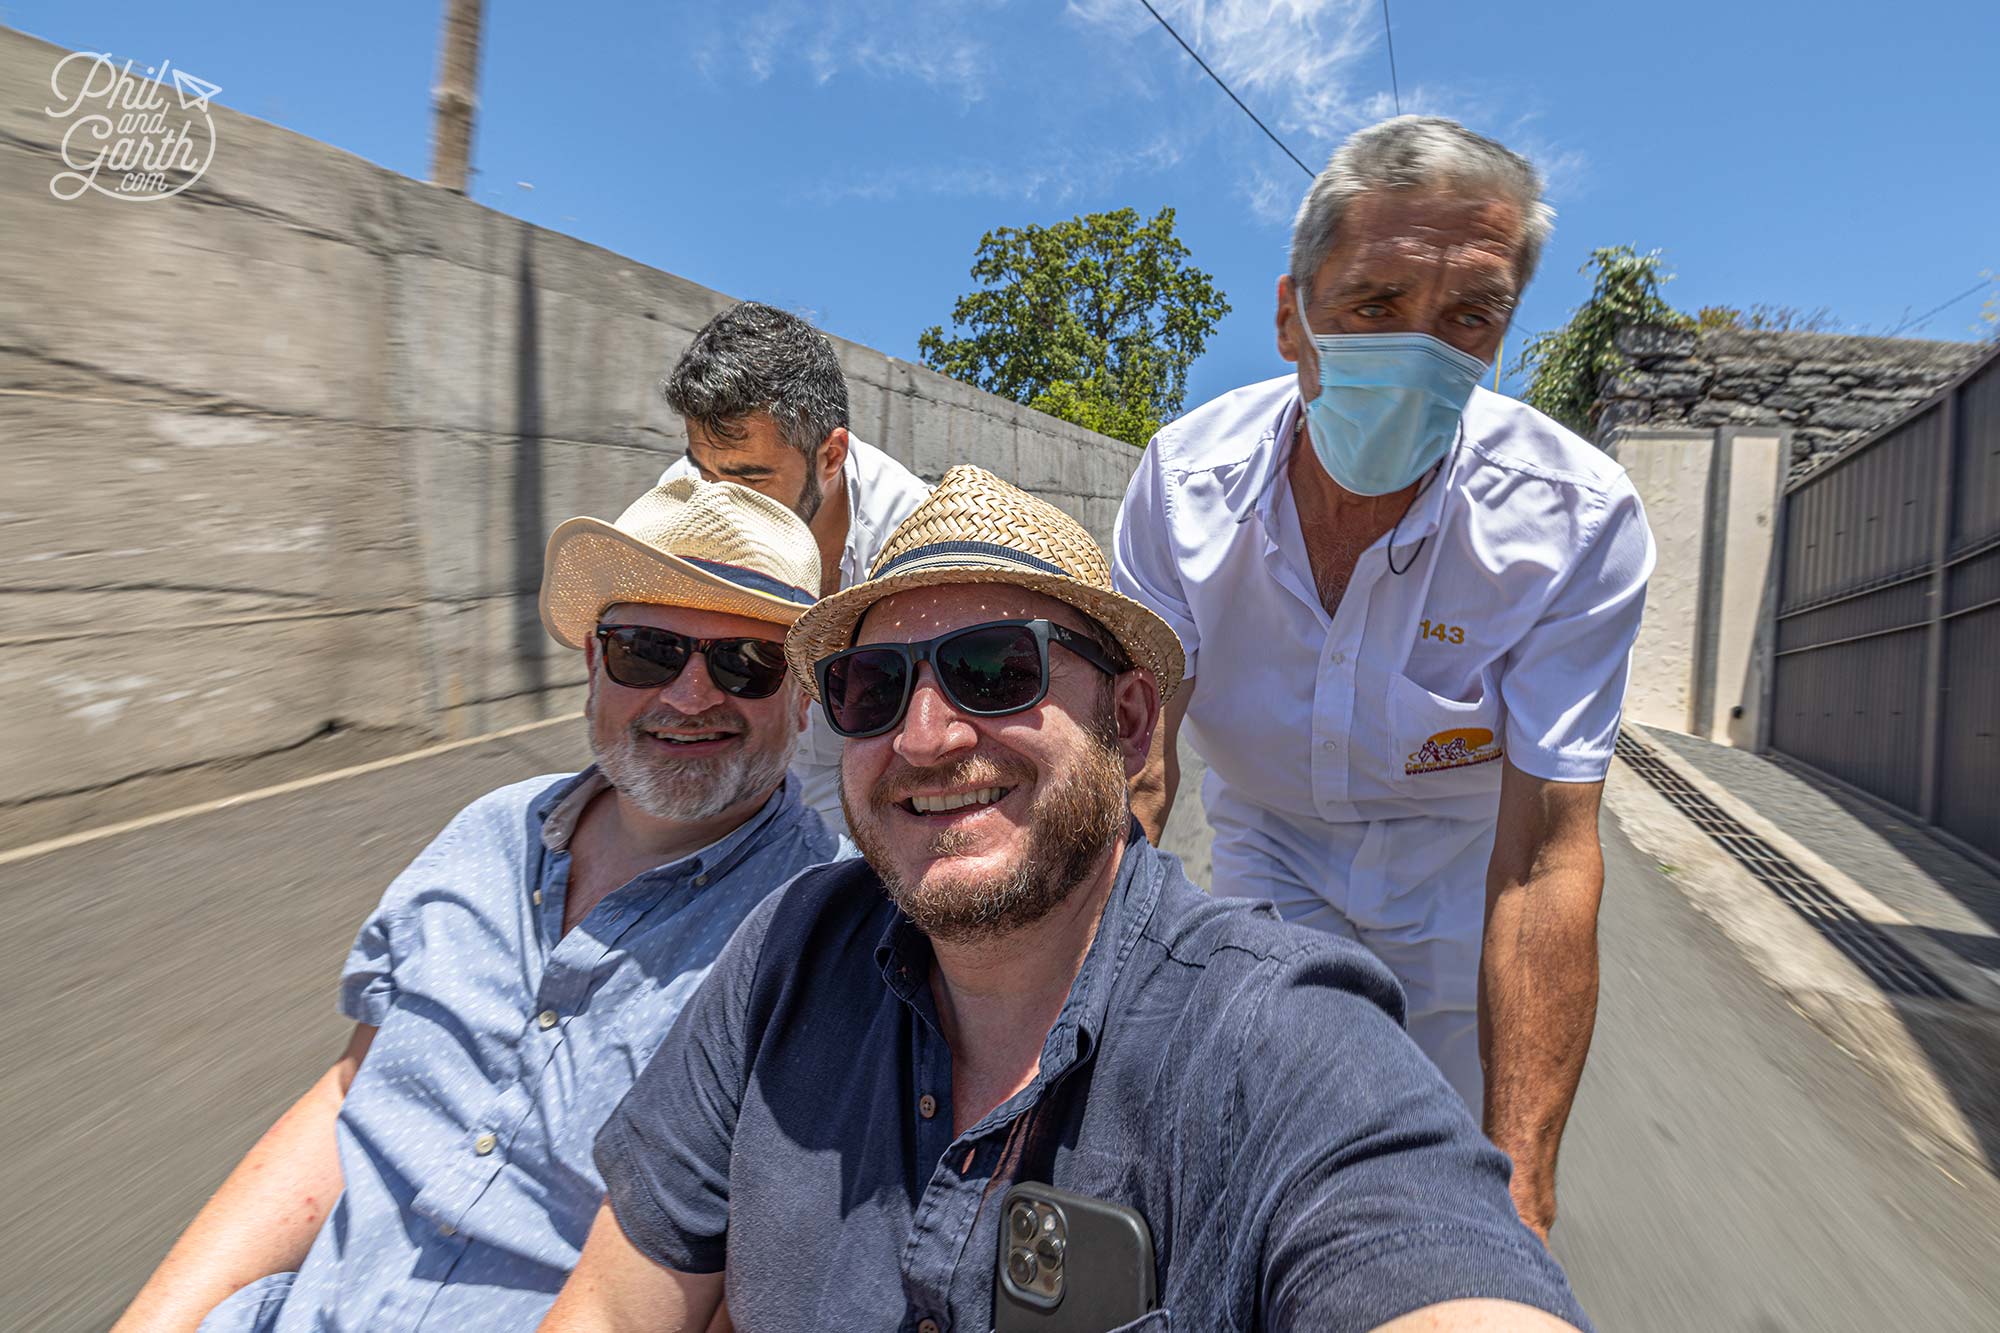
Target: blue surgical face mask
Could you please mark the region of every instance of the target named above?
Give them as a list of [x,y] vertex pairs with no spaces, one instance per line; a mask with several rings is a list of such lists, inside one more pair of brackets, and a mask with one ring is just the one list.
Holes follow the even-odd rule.
[[1354,495],[1390,495],[1414,483],[1442,458],[1456,435],[1465,404],[1487,368],[1486,364],[1430,335],[1418,333],[1323,335],[1312,333],[1297,291],[1295,311],[1316,355],[1320,394],[1304,404],[1313,450],[1334,480]]

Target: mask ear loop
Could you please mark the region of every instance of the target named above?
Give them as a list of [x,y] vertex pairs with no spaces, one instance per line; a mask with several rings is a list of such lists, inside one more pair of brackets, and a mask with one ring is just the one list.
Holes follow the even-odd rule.
[[1462,421],[1454,437],[1453,447],[1440,467],[1432,472],[1430,479],[1425,482],[1392,528],[1389,541],[1385,549],[1385,558],[1391,573],[1398,576],[1406,575],[1420,556],[1429,534],[1420,539],[1414,552],[1401,568],[1396,567],[1393,551],[1402,519],[1420,501],[1431,485],[1449,472],[1453,464],[1458,446],[1463,437]]

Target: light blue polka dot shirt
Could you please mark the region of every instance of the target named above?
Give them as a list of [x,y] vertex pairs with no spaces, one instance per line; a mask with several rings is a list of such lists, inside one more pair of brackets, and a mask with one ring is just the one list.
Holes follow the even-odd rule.
[[649,871],[608,895],[565,936],[562,930],[571,834],[585,804],[607,785],[594,768],[569,777],[543,777],[497,790],[468,806],[392,885],[360,931],[341,978],[340,1010],[378,1030],[337,1121],[344,1191],[298,1272],[266,1278],[229,1297],[202,1325],[202,1333],[277,1330],[529,1330],[544,1316],[577,1257],[605,1190],[592,1158],[593,1140],[746,913],[803,868],[852,853],[798,800],[789,781],[741,828],[699,852]]

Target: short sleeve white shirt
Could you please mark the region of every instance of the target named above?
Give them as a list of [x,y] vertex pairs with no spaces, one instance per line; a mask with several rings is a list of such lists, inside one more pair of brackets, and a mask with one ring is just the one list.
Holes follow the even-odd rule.
[[1210,769],[1203,795],[1217,832],[1217,890],[1284,898],[1281,884],[1225,885],[1233,842],[1261,847],[1263,871],[1338,904],[1359,922],[1393,930],[1437,929],[1435,895],[1412,890],[1451,888],[1477,923],[1504,759],[1535,777],[1596,782],[1608,769],[1654,549],[1637,494],[1619,465],[1524,403],[1475,389],[1458,443],[1400,522],[1361,555],[1335,615],[1318,599],[1285,467],[1301,404],[1292,375],[1232,392],[1160,430],[1132,479],[1114,530],[1114,582],[1162,615],[1181,637],[1195,686],[1186,718],[1193,742]]
[[[931,487],[886,453],[850,434],[848,455],[842,469],[849,505],[848,531],[841,558],[839,585],[842,590],[865,579],[891,534],[930,493]],[[839,798],[839,763],[843,741],[828,729],[820,709],[812,708],[792,771],[799,781],[801,802],[819,813],[835,833],[845,832],[844,817]],[[661,475],[661,485],[678,477],[700,475],[684,455]]]

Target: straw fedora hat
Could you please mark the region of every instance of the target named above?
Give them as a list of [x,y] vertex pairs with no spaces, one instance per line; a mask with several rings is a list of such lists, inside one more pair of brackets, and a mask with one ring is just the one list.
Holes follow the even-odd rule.
[[1112,590],[1108,561],[1080,523],[1050,504],[974,466],[961,465],[948,470],[934,492],[894,531],[865,581],[815,603],[794,624],[785,642],[788,661],[814,698],[819,697],[813,664],[852,645],[856,626],[870,605],[887,596],[916,586],[1005,582],[1061,599],[1098,622],[1115,637],[1128,659],[1154,674],[1162,702],[1174,695],[1184,673],[1184,653],[1176,634],[1154,611]]
[[559,643],[581,649],[606,607],[624,602],[668,605],[730,613],[789,627],[814,600],[821,578],[819,551],[810,530],[790,509],[760,493],[734,483],[712,483],[691,476],[676,478],[641,495],[614,524],[590,517],[569,518],[552,532],[546,548],[540,608],[544,626]]

